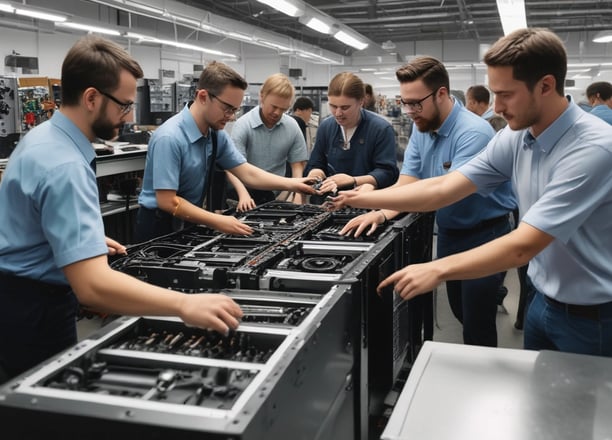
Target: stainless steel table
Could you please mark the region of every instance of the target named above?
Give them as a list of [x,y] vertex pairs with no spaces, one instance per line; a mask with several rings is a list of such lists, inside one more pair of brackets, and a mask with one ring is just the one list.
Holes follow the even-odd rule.
[[433,439],[438,440],[491,440],[612,440],[612,359],[547,351],[533,351],[469,346],[428,341],[423,345],[381,438],[385,440]]

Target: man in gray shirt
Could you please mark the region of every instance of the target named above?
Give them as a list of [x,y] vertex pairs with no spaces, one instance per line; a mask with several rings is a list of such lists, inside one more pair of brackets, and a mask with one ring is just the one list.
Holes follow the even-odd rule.
[[[305,164],[308,157],[305,141],[301,131],[296,121],[285,113],[291,106],[295,93],[294,87],[286,75],[276,73],[267,78],[260,91],[259,104],[235,122],[231,136],[238,150],[244,155],[248,162],[264,170],[285,177],[287,165],[289,162],[292,177],[302,177]],[[236,178],[228,175],[228,179],[234,187],[238,201],[237,210],[242,211],[249,210],[260,204],[275,199],[277,194],[270,191],[260,191],[248,189]],[[298,204],[303,202],[301,194],[295,194],[293,201]]]

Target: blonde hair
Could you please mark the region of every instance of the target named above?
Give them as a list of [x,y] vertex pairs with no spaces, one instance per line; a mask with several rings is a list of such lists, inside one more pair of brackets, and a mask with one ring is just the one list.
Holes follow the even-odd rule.
[[265,81],[261,88],[260,92],[260,96],[264,98],[270,94],[278,96],[282,98],[286,98],[293,99],[295,93],[295,89],[289,78],[285,75],[281,73],[277,73],[268,77]]

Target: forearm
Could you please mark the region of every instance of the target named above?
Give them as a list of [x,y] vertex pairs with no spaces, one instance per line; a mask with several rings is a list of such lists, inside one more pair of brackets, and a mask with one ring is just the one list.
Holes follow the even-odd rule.
[[226,177],[227,175],[228,180],[234,188],[240,200],[241,199],[246,198],[250,198],[250,194],[248,190],[240,180],[230,172],[226,172]]
[[292,191],[295,189],[293,180],[285,177],[276,175],[265,171],[248,163],[245,163],[229,171],[249,187],[264,190],[287,190]]
[[327,177],[325,173],[322,169],[316,168],[314,168],[310,170],[307,176],[307,177],[321,179],[319,180],[323,180]]
[[299,178],[303,177],[304,170],[306,162],[295,162],[290,164],[291,170],[291,176],[294,178]]
[[353,176],[352,176],[354,180],[354,185],[355,187],[360,186],[365,184],[369,184],[373,186],[374,188],[378,188],[378,184],[377,181],[374,176],[367,174],[369,175]]
[[170,200],[165,200],[164,203],[159,205],[159,208],[180,219],[191,223],[202,224],[212,226],[215,222],[215,220],[218,215],[210,212],[193,204],[187,200],[179,196],[175,196]]
[[[527,264],[531,259],[552,242],[553,238],[527,225],[521,225],[522,228],[531,229],[532,237],[529,243],[525,238],[525,229],[521,231],[515,230],[499,238],[473,249],[437,260],[433,262],[439,272],[440,281],[475,279],[483,277]],[[537,236],[532,232],[537,231]]]
[[111,269],[106,262],[106,258],[102,256],[86,260],[67,266],[64,271],[81,304],[101,312],[131,315],[180,315],[182,300],[181,295],[169,290],[147,284],[127,275]]
[[387,209],[402,212],[425,212],[434,211],[462,199],[476,190],[475,186],[461,174],[455,172],[445,176],[421,180],[408,185],[394,186],[380,190],[361,193],[350,198],[346,203],[353,207],[360,208]]

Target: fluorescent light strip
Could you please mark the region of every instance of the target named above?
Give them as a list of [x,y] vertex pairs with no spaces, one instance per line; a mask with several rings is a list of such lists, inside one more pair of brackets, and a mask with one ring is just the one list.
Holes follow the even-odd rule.
[[524,0],[496,0],[498,11],[502,24],[504,35],[507,35],[515,30],[527,27],[525,7]]
[[350,46],[358,50],[362,50],[368,47],[367,43],[362,42],[343,31],[338,31],[333,37],[337,39],[345,44]]
[[304,14],[304,7],[299,7],[295,4],[289,1],[285,0],[256,0],[259,2],[267,5],[283,13],[292,17],[298,17]]
[[14,12],[18,15],[25,16],[42,20],[57,22],[63,22],[67,20],[67,17],[62,15],[48,13],[39,11],[22,9],[16,8]]
[[234,59],[238,56],[219,51],[203,48],[203,47],[191,44],[178,42],[170,40],[159,39],[157,38],[145,35],[128,32],[125,37],[131,38],[138,39],[136,40],[152,43],[163,45],[167,45],[179,48],[203,52],[213,55],[229,57]]
[[119,31],[107,28],[105,28],[78,23],[72,22],[56,22],[55,25],[59,27],[63,27],[97,33],[115,36],[120,36],[121,34]]
[[311,17],[306,23],[306,26],[314,30],[324,34],[329,34],[331,27],[326,23],[319,19],[315,17]]
[[15,8],[8,4],[2,3],[0,3],[0,11],[5,12],[13,13],[15,9]]
[[131,6],[138,9],[155,14],[164,16],[165,11],[162,9],[153,7],[132,1],[128,0],[124,0],[126,1],[121,2],[128,6]]
[[596,43],[607,43],[612,42],[612,32],[610,31],[604,31],[606,32],[601,32],[595,35],[595,36],[592,41]]

